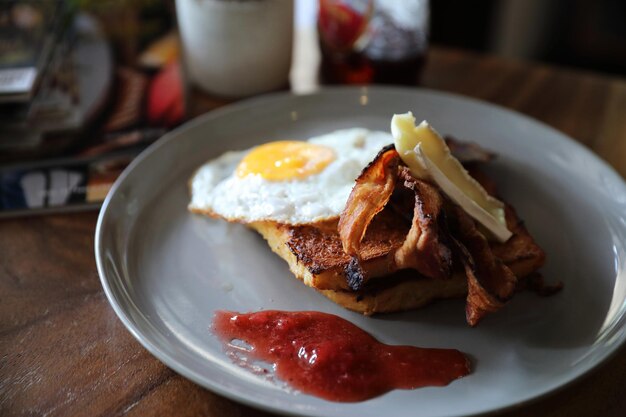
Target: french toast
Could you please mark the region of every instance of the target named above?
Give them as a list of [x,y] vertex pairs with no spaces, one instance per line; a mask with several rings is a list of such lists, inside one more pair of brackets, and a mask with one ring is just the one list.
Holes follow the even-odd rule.
[[[273,251],[287,262],[292,273],[307,285],[318,290],[322,294],[345,308],[368,315],[414,309],[425,305],[437,299],[464,297],[467,293],[467,281],[463,271],[455,271],[449,279],[429,279],[412,270],[405,270],[389,273],[389,255],[391,251],[401,245],[410,227],[407,221],[398,217],[390,210],[385,209],[374,218],[362,242],[360,250],[361,263],[366,279],[361,289],[354,291],[349,286],[345,271],[352,258],[343,252],[336,222],[332,221],[319,225],[292,226],[269,222],[259,222],[248,225],[264,237]],[[491,243],[492,250],[511,270],[521,280],[543,266],[545,253],[535,242],[510,205],[506,207],[507,225],[514,235],[506,243]],[[483,177],[481,182],[488,182]]]

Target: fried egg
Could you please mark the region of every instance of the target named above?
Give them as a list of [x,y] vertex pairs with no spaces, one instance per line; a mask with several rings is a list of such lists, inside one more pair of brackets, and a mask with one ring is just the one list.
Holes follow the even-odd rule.
[[272,221],[289,225],[308,224],[336,218],[341,214],[356,179],[363,169],[385,145],[392,143],[393,139],[389,133],[356,128],[334,131],[305,141],[280,141],[267,143],[246,151],[230,152],[206,163],[195,172],[190,181],[191,195],[190,210],[231,221],[246,223],[261,221]]

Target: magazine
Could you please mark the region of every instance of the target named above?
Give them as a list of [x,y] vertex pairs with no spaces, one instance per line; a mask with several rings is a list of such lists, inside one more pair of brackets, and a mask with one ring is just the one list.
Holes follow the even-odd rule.
[[[126,166],[145,148],[164,134],[185,120],[184,83],[179,61],[180,51],[172,1],[135,1],[109,0],[105,2],[76,1],[64,2],[69,9],[66,18],[41,24],[54,30],[53,43],[48,49],[45,66],[34,63],[43,60],[39,37],[21,41],[29,53],[30,59],[21,61],[37,71],[35,86],[23,91],[30,99],[0,101],[0,217],[72,210],[96,209],[100,206],[113,183]],[[0,15],[16,8],[27,8],[35,16],[46,7],[58,7],[59,1],[11,1],[0,7]],[[18,61],[3,58],[0,48],[0,68],[16,68]],[[0,40],[7,36],[0,24]]]

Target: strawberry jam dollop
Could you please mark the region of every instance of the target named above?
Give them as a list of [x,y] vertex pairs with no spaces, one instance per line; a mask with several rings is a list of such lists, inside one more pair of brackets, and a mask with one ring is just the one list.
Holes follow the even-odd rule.
[[299,391],[332,401],[351,402],[367,400],[394,389],[413,389],[428,386],[443,386],[470,373],[470,362],[459,350],[447,349],[422,348],[410,346],[394,346],[381,343],[372,336],[347,320],[334,315],[311,311],[296,312],[276,311],[265,311],[243,314],[227,311],[217,311],[213,323],[213,330],[227,345],[236,340],[246,342],[252,348],[248,353],[250,358],[274,364],[277,376]]

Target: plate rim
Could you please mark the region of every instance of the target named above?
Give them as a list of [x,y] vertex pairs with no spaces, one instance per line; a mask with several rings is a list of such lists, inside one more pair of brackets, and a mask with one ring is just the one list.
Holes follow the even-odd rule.
[[[626,182],[614,167],[588,148],[561,131],[539,120],[501,105],[456,93],[420,87],[384,86],[335,86],[321,88],[309,93],[299,94],[289,91],[276,92],[258,96],[231,103],[196,117],[166,133],[140,153],[122,172],[109,191],[103,203],[98,216],[94,238],[94,253],[98,274],[106,297],[118,318],[135,339],[152,355],[170,369],[202,387],[227,398],[254,408],[282,415],[297,416],[319,416],[314,413],[301,413],[275,405],[255,401],[242,394],[225,388],[219,384],[203,377],[192,369],[179,364],[177,360],[161,350],[159,346],[143,335],[134,321],[121,306],[106,276],[102,252],[104,235],[103,226],[112,201],[127,178],[136,167],[158,150],[188,130],[234,112],[238,112],[263,103],[296,100],[307,97],[340,94],[425,94],[497,109],[549,131],[572,146],[599,165],[626,189]],[[626,344],[625,315],[623,311],[617,320],[622,321],[617,342],[605,347],[605,351],[598,357],[581,366],[564,382],[555,384],[539,394],[499,407],[468,414],[447,414],[451,417],[458,416],[482,416],[520,408],[563,390],[595,370],[614,356]]]

